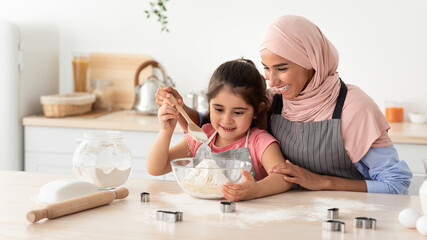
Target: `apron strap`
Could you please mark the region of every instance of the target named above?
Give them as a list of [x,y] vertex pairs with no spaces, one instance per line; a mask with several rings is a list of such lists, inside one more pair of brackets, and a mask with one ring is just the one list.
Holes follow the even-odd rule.
[[217,133],[217,131],[215,131],[209,138],[206,143],[206,145],[210,145],[209,144],[216,135]]
[[267,130],[270,134],[272,133],[271,128],[271,118],[273,114],[281,114],[281,113],[283,106],[283,99],[281,94],[275,94],[273,98],[272,104],[270,108],[267,113]]
[[347,88],[344,82],[343,82],[340,77],[340,81],[341,85],[335,108],[333,114],[332,119],[340,119],[341,117],[342,110],[346,97],[348,89]]
[[250,130],[251,129],[248,129],[246,137],[245,147],[247,148],[248,146],[248,141]]

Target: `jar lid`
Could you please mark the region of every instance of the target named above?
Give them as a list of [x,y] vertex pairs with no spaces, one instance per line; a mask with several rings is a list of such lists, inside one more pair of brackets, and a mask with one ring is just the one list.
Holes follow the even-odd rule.
[[107,140],[118,139],[122,138],[121,132],[119,131],[100,131],[95,130],[91,131],[88,131],[84,132],[84,137],[85,139],[100,140]]

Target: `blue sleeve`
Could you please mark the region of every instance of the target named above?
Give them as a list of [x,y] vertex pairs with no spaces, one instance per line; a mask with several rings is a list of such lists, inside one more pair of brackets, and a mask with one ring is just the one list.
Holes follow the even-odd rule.
[[410,183],[411,183],[412,173],[405,161],[399,160],[397,151],[393,145],[386,147],[371,147],[362,159],[354,164],[361,174],[365,177],[367,186],[368,192],[373,193],[407,194]]

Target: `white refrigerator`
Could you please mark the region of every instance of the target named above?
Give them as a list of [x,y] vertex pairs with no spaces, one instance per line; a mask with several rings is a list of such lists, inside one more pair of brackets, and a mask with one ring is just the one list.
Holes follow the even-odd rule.
[[1,114],[0,119],[0,170],[24,170],[24,146],[22,118],[29,115],[42,113],[42,107],[39,99],[41,95],[52,94],[58,93],[59,75],[59,41],[58,30],[56,26],[44,23],[16,22],[5,21],[0,19],[0,110]]

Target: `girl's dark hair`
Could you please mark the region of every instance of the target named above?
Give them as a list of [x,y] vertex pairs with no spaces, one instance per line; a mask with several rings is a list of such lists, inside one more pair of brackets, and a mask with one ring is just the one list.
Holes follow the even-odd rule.
[[[250,60],[241,58],[223,63],[215,70],[211,77],[206,95],[208,103],[210,103],[211,99],[217,95],[222,88],[227,87],[232,92],[239,95],[249,104],[253,107],[256,118],[252,122],[251,127],[256,127],[265,128],[266,116],[268,100],[266,94],[266,80],[257,69],[254,63]],[[208,112],[203,120],[203,124],[210,122],[210,113],[208,109]],[[261,102],[265,104],[263,108],[259,109]]]

